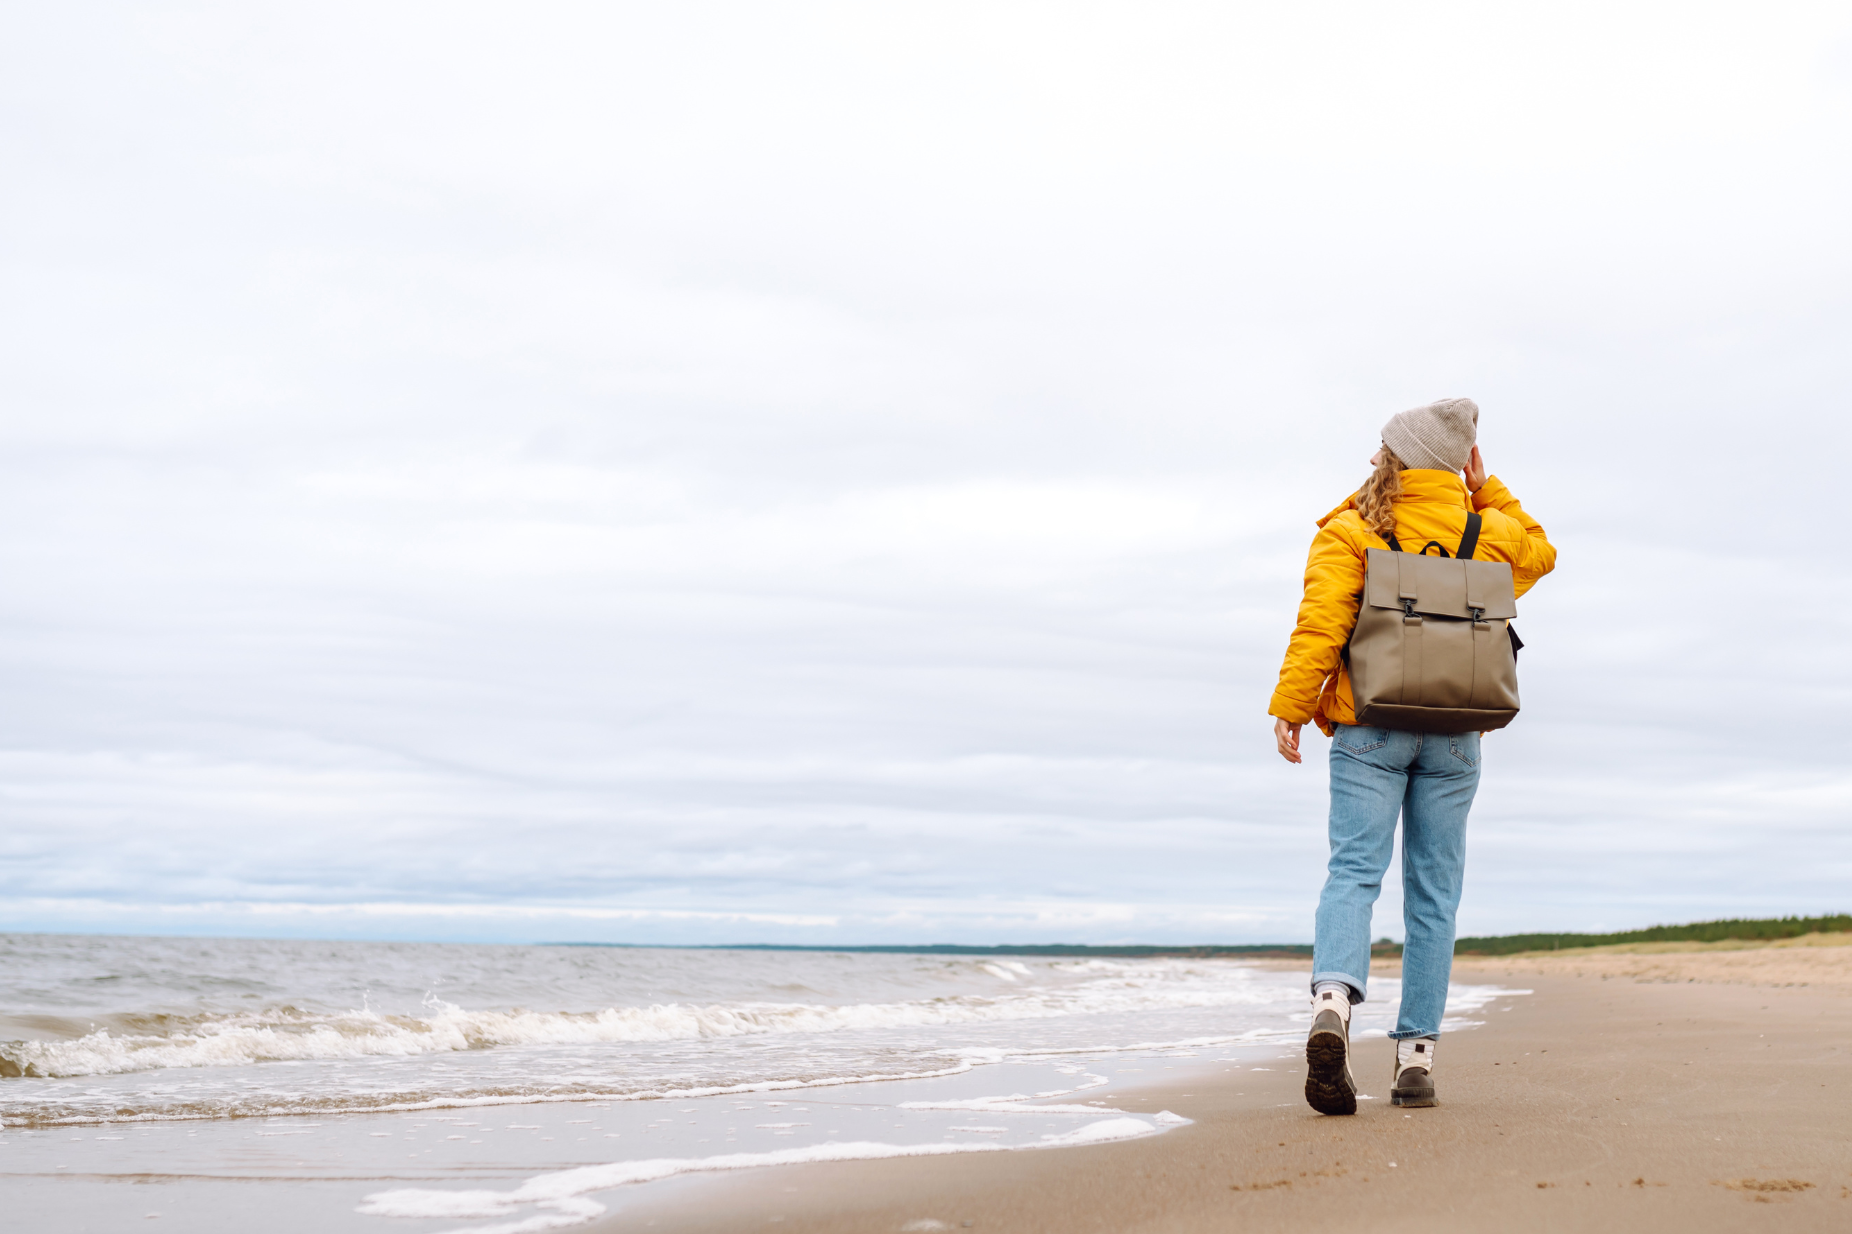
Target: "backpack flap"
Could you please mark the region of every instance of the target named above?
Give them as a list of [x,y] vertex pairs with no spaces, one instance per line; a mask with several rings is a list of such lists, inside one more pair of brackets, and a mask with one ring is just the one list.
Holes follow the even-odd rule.
[[1509,563],[1424,556],[1368,548],[1365,603],[1372,607],[1414,612],[1425,616],[1471,620],[1475,610],[1486,620],[1511,620],[1516,614],[1513,577]]

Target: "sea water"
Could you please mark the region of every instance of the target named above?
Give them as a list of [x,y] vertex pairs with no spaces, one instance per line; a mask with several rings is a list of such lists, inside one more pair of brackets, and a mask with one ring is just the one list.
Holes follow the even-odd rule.
[[[540,1230],[581,1222],[604,1210],[602,1195],[638,1182],[774,1162],[1047,1147],[1161,1133],[1186,1119],[1116,1109],[1111,1096],[1183,1066],[1229,1070],[1257,1064],[1304,1038],[1308,1002],[1303,975],[1224,959],[1066,957],[0,935],[0,1173],[25,1207],[69,1214],[73,1205],[126,1220],[184,1208],[187,1229],[237,1228],[249,1216],[211,1181],[263,1182],[296,1198],[264,1216],[271,1229],[344,1227],[385,1216],[384,1229]],[[1388,1031],[1398,988],[1379,980],[1353,1022],[1359,1037]],[[1501,990],[1455,986],[1446,1027],[1461,1028]],[[102,1186],[123,1179],[166,1180],[165,1188]]]

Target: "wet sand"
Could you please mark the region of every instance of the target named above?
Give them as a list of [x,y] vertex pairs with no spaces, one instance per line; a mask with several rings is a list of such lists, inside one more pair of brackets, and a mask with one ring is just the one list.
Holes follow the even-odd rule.
[[834,1231],[1301,1231],[1324,1221],[1372,1231],[1844,1231],[1852,1226],[1852,949],[1831,938],[1769,947],[1618,949],[1460,961],[1455,977],[1533,990],[1532,995],[1499,1000],[1479,1028],[1444,1038],[1437,1071],[1441,1107],[1403,1112],[1386,1102],[1392,1045],[1381,1039],[1358,1042],[1355,1061],[1363,1092],[1375,1094],[1353,1118],[1323,1118],[1304,1106],[1297,1069],[1190,1080],[1115,1098],[1119,1108],[1150,1113],[1169,1108],[1197,1121],[1159,1137],[1118,1144],[1005,1154],[810,1165],[750,1172],[702,1186],[612,1196],[617,1212],[587,1230],[732,1231],[759,1229]]

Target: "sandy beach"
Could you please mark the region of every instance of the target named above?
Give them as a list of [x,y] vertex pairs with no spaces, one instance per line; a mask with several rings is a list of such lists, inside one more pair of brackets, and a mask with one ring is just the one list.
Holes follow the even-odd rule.
[[1647,982],[1737,984],[1764,987],[1802,987],[1852,993],[1852,934],[1814,934],[1767,943],[1731,940],[1714,943],[1640,943],[1493,958],[1459,957],[1454,970],[1459,979],[1475,979],[1484,973],[1621,978]]
[[1147,1231],[1300,1230],[1326,1220],[1381,1231],[1543,1231],[1844,1230],[1852,1227],[1852,1049],[1845,1024],[1852,998],[1852,939],[1843,935],[1768,945],[1664,945],[1460,960],[1455,980],[1494,981],[1533,993],[1500,1000],[1479,1028],[1447,1036],[1439,1058],[1440,1108],[1403,1112],[1385,1100],[1392,1047],[1381,1038],[1357,1044],[1357,1068],[1364,1092],[1378,1094],[1354,1118],[1321,1118],[1302,1103],[1300,1072],[1288,1066],[1116,1095],[1129,1111],[1175,1110],[1195,1123],[1152,1139],[1072,1149],[787,1167],[617,1198],[621,1209],[592,1229],[711,1232],[769,1228],[826,1231]]

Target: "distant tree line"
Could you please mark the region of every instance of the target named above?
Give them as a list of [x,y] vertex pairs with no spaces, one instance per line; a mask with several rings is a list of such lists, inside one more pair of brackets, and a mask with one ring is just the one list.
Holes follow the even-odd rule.
[[1454,953],[1458,955],[1505,955],[1514,953],[1631,943],[1744,940],[1776,940],[1814,933],[1852,933],[1852,915],[1842,914],[1817,917],[1786,917],[1766,919],[1728,919],[1679,925],[1663,925],[1635,931],[1601,934],[1571,933],[1539,933],[1457,939]]
[[[1852,933],[1852,915],[1838,915],[1760,919],[1729,919],[1680,925],[1662,925],[1636,931],[1602,934],[1574,933],[1537,933],[1457,939],[1455,954],[1488,956],[1627,943],[1744,940],[1775,940],[1813,933]],[[1204,945],[1111,945],[1043,944],[981,946],[951,944],[895,945],[704,944],[675,949],[710,950],[714,949],[987,956],[1156,958],[1307,959],[1314,953],[1310,944]],[[1370,946],[1373,957],[1400,957],[1402,946],[1384,937]],[[638,944],[552,943],[557,946],[628,947]]]

